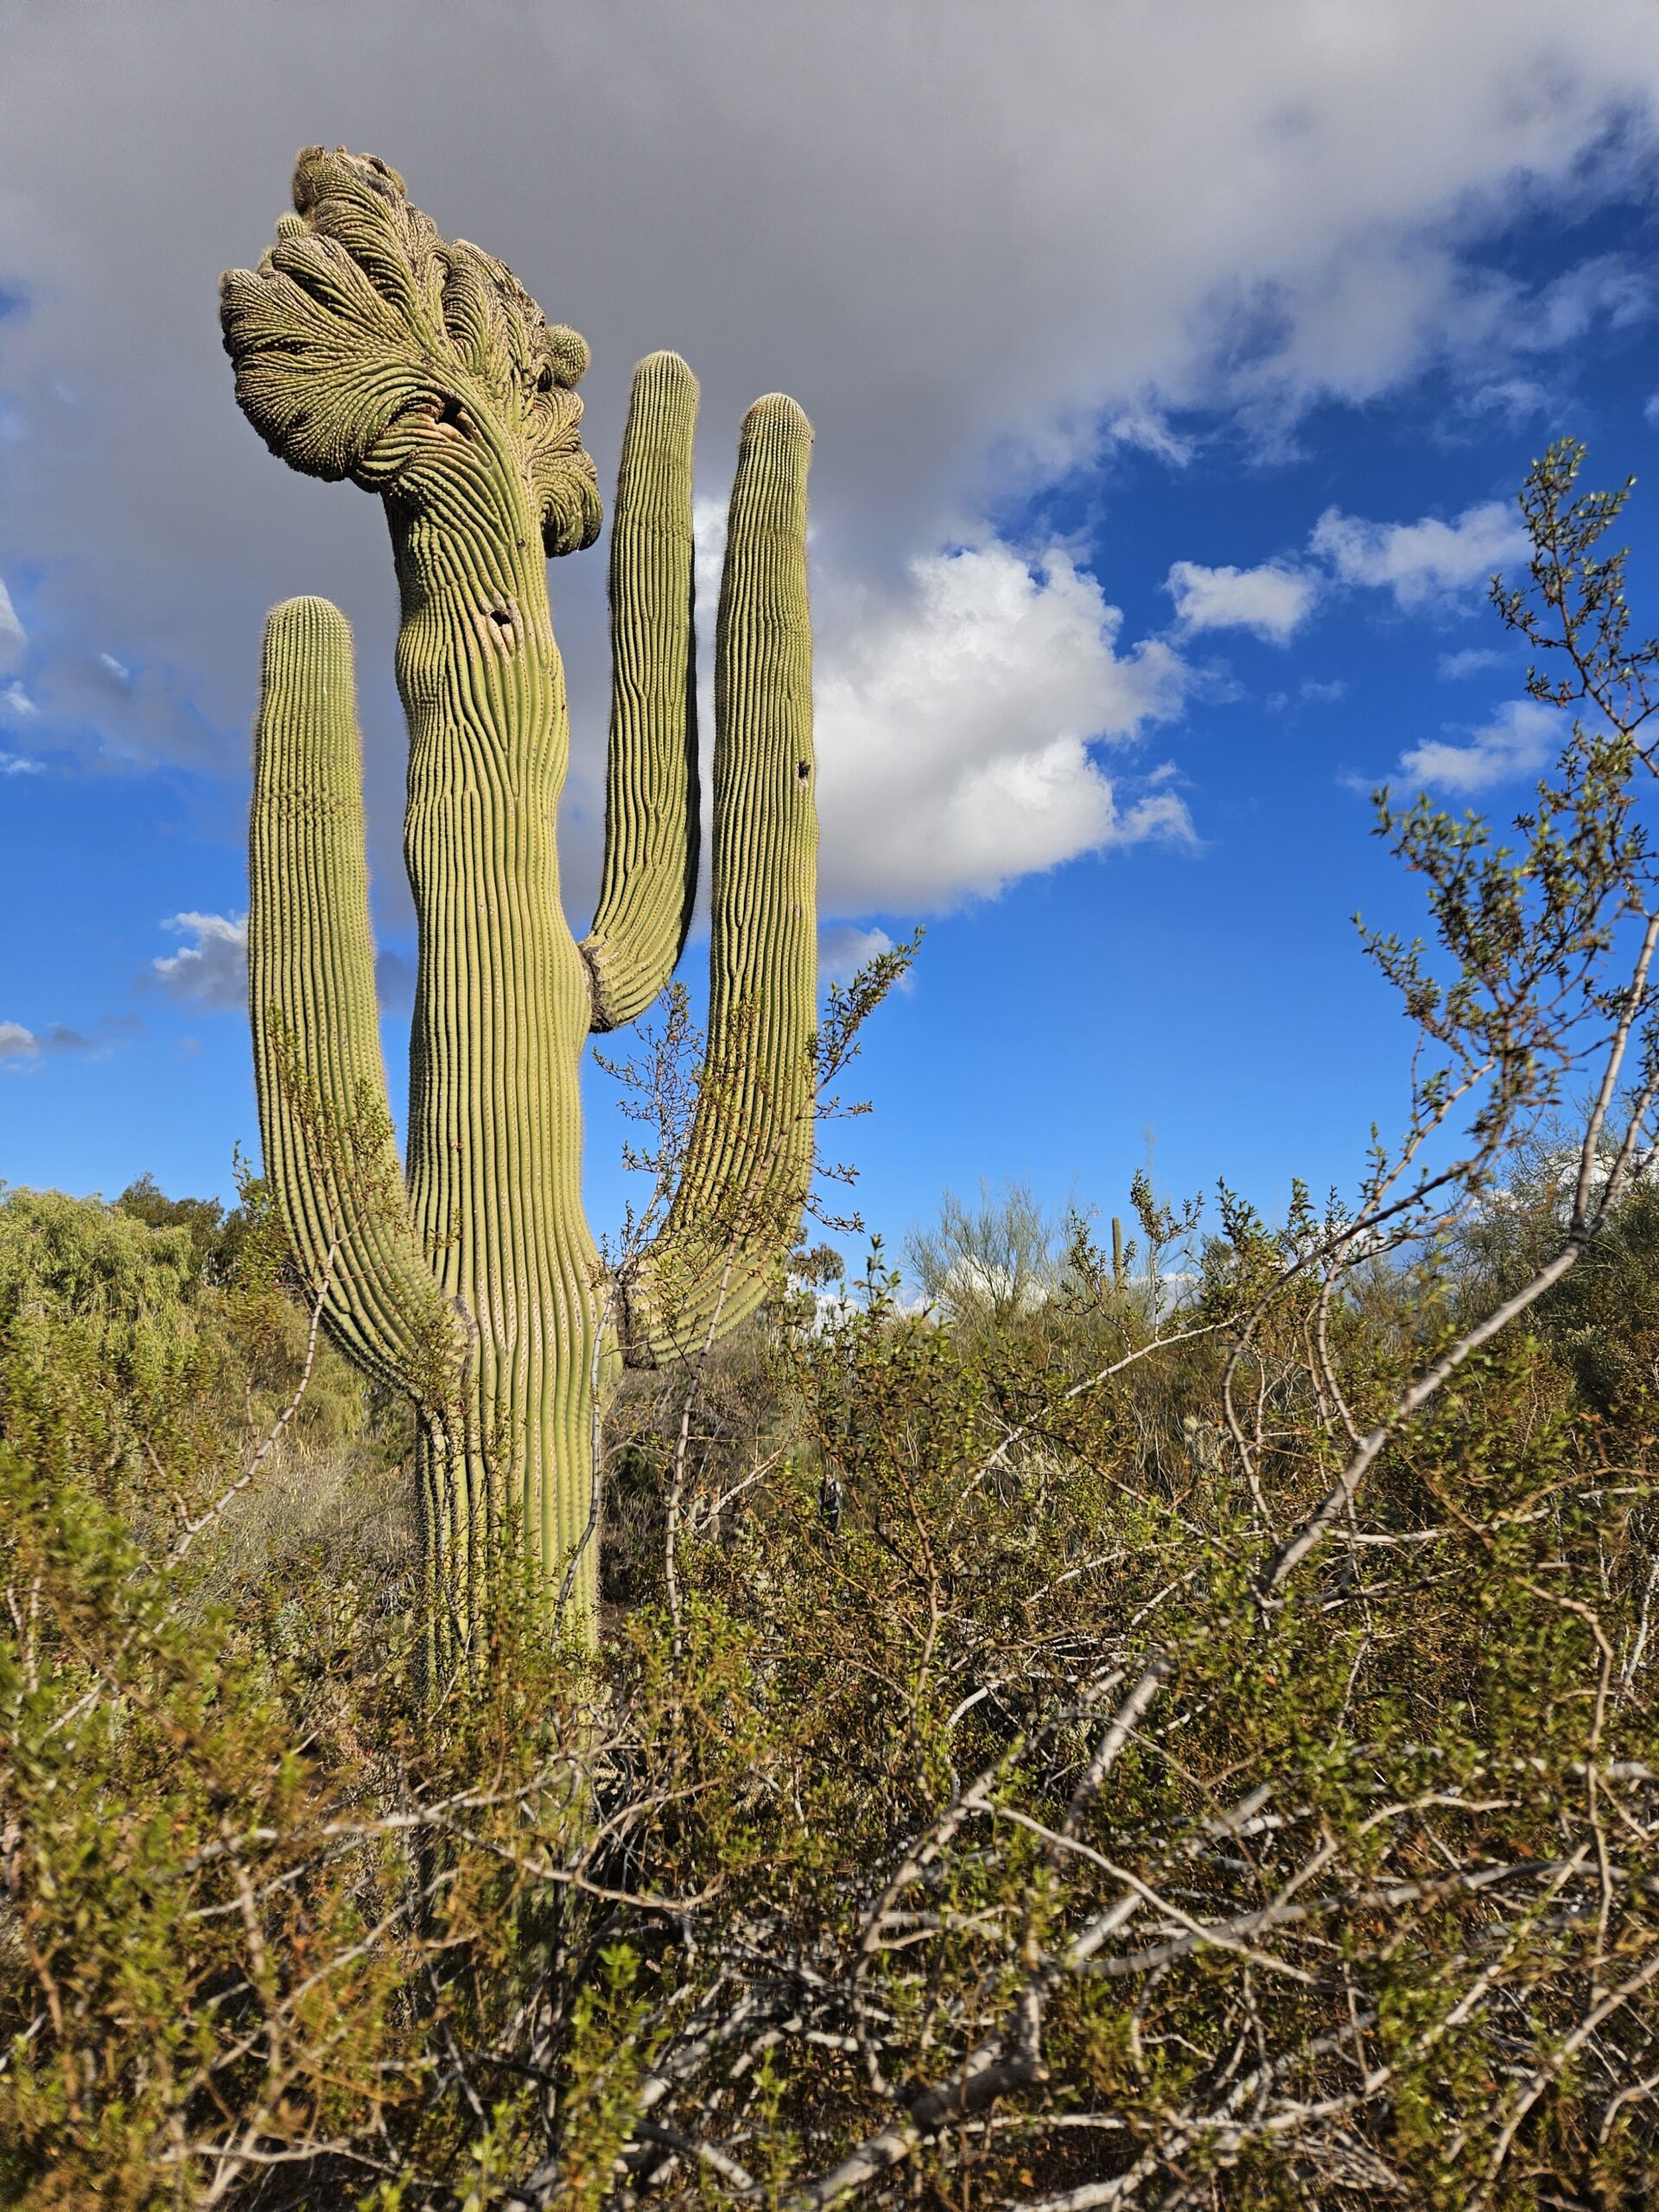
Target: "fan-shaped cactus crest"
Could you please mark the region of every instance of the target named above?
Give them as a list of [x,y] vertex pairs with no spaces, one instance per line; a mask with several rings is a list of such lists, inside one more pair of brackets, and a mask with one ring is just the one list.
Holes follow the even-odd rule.
[[561,914],[555,817],[569,751],[565,688],[546,594],[545,558],[591,545],[602,520],[594,466],[579,442],[584,341],[545,318],[504,265],[466,242],[446,242],[380,161],[313,148],[299,156],[290,213],[257,269],[225,276],[221,319],[240,405],[274,453],[305,474],[352,480],[385,501],[401,598],[397,672],[410,738],[405,855],[420,929],[405,1162],[396,1158],[378,1038],[350,630],[340,612],[317,598],[276,607],[266,628],[251,831],[250,995],[266,1174],[334,1341],[417,1407],[423,1520],[437,1633],[467,1637],[487,1560],[522,1543],[550,1580],[574,1574],[579,1613],[592,1618],[596,1411],[621,1359],[650,1362],[708,1341],[754,1309],[795,1233],[810,1167],[817,848],[804,522],[810,429],[791,400],[760,399],[742,426],[718,613],[709,1065],[673,1202],[652,1244],[607,1281],[581,1206],[579,1064],[588,1034],[633,1020],[656,1000],[681,956],[696,886],[698,826],[690,496],[696,383],[677,356],[655,354],[635,371],[609,547],[613,682],[602,888],[591,933],[578,945]]

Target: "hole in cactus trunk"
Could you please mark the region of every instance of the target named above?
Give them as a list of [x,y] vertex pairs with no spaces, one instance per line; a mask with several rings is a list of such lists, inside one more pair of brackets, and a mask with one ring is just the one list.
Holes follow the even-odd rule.
[[798,781],[804,782],[808,779],[810,771],[810,763],[804,760],[801,760],[797,763],[796,772]]
[[435,418],[437,424],[453,429],[465,435],[467,428],[461,403],[453,396],[446,395],[442,398]]

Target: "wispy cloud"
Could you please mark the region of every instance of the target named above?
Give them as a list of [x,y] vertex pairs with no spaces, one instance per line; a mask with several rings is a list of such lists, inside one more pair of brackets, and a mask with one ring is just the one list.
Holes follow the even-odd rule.
[[1184,467],[1191,461],[1194,449],[1192,440],[1175,431],[1161,410],[1139,404],[1112,416],[1103,427],[1103,435],[1111,442],[1149,452],[1176,467]]
[[396,950],[383,948],[377,951],[375,967],[376,994],[379,1010],[385,1014],[403,1014],[411,1010],[414,1001],[416,977],[415,963]]
[[1515,427],[1530,417],[1548,413],[1555,403],[1549,389],[1536,379],[1520,376],[1509,376],[1479,385],[1468,394],[1463,404],[1470,414],[1499,416]]
[[1313,611],[1321,581],[1316,575],[1275,562],[1243,569],[1233,566],[1208,567],[1189,561],[1179,561],[1171,567],[1164,588],[1173,597],[1178,623],[1189,632],[1232,628],[1243,629],[1274,645],[1286,645]]
[[1438,663],[1438,673],[1442,679],[1452,681],[1464,680],[1499,664],[1504,656],[1493,648],[1480,647],[1466,649],[1440,655]]
[[1399,772],[1408,778],[1456,794],[1473,794],[1521,776],[1538,774],[1552,759],[1561,741],[1561,722],[1558,711],[1539,702],[1528,699],[1505,702],[1484,726],[1426,742],[1403,753]]
[[892,950],[893,940],[880,928],[861,929],[854,925],[842,923],[829,925],[819,930],[817,951],[820,982],[847,982],[863,966],[880,954]]
[[48,1058],[68,1055],[103,1058],[143,1026],[136,1016],[106,1017],[98,1024],[97,1033],[91,1036],[62,1024],[51,1024],[37,1031],[12,1020],[0,1020],[0,1067],[15,1072],[36,1067]]
[[1473,505],[1449,523],[1430,516],[1410,523],[1383,524],[1346,515],[1332,506],[1319,518],[1310,537],[1310,550],[1329,563],[1340,582],[1389,590],[1400,607],[1410,611],[1463,604],[1472,587],[1484,584],[1494,570],[1525,554],[1529,543],[1514,505],[1495,501]]
[[1647,272],[1620,254],[1611,253],[1589,257],[1540,289],[1515,317],[1514,340],[1520,350],[1533,353],[1555,351],[1584,337],[1599,323],[1613,331],[1630,328],[1649,319],[1654,312],[1654,287]]

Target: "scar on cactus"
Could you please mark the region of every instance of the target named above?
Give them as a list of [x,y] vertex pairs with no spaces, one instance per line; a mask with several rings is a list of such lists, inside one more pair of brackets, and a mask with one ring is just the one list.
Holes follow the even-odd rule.
[[[699,865],[690,463],[698,388],[677,355],[653,354],[634,372],[609,546],[613,677],[602,885],[592,931],[576,944],[561,916],[555,816],[569,753],[565,685],[549,612],[544,559],[591,546],[602,522],[594,467],[580,442],[583,340],[546,319],[504,264],[465,241],[445,241],[382,161],[314,147],[298,156],[293,206],[258,268],[225,276],[220,313],[240,406],[273,452],[297,470],[377,493],[386,510],[401,603],[396,667],[410,741],[404,851],[420,931],[405,1162],[397,1161],[378,1039],[351,632],[332,604],[307,597],[276,607],[267,622],[251,826],[250,983],[266,1173],[333,1339],[367,1372],[413,1400],[434,1662],[466,1645],[490,1561],[522,1546],[550,1585],[569,1575],[588,1624],[595,1592],[591,1526],[598,1411],[620,1368],[697,1351],[751,1313],[776,1278],[800,1220],[812,1151],[816,837],[804,526],[810,426],[786,397],[758,400],[742,425],[717,617],[709,1014],[705,1077],[673,1198],[653,1242],[607,1276],[581,1207],[579,1064],[588,1035],[633,1021],[659,995],[682,954]],[[362,1129],[349,1174],[316,1131],[347,1122]]]

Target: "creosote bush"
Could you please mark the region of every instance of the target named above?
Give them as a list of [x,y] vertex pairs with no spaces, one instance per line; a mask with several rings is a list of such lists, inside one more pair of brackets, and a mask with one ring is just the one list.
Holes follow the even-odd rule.
[[1108,1250],[1078,1222],[1046,1290],[993,1325],[912,1310],[878,1251],[837,1322],[789,1296],[619,1395],[603,1447],[605,1639],[554,1632],[532,1572],[486,1577],[477,1628],[493,1662],[416,1687],[420,1568],[390,1509],[400,1439],[360,1400],[326,1520],[264,1548],[245,1535],[317,1386],[317,1299],[297,1314],[282,1376],[180,1224],[15,1193],[0,1210],[0,2199],[22,2206],[441,2207],[823,2206],[1283,2208],[1641,2206],[1659,2185],[1659,1834],[1651,1155],[1658,1065],[1648,979],[1659,912],[1643,838],[1645,689],[1659,649],[1628,641],[1618,563],[1601,549],[1618,504],[1578,493],[1576,450],[1554,448],[1529,480],[1530,586],[1499,601],[1580,721],[1510,842],[1420,804],[1378,823],[1427,892],[1433,948],[1372,940],[1423,1034],[1406,1134],[1370,1158],[1355,1197],[1266,1222],[1228,1189],[1204,1212],[1136,1185],[1133,1246]]

